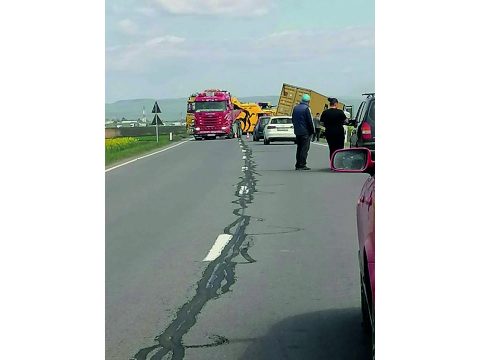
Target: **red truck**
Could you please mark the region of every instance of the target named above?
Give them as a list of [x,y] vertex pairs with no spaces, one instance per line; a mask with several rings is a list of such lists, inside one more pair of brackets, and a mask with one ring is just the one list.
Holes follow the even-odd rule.
[[216,89],[209,89],[199,93],[195,98],[194,130],[193,134],[196,140],[211,138],[215,138],[219,135],[228,138],[234,137],[232,127],[236,117],[240,111],[234,109],[231,95],[228,91]]

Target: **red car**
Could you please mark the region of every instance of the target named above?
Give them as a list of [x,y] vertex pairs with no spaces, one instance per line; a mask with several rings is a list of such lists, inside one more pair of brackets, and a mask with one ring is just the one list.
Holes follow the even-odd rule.
[[331,163],[331,169],[337,172],[362,173],[367,173],[371,175],[364,184],[357,203],[357,223],[359,247],[359,261],[361,284],[361,301],[363,321],[364,325],[371,334],[372,342],[372,353],[374,358],[375,304],[375,174],[375,163],[372,159],[372,155],[369,149],[365,148],[350,148],[336,151],[333,155]]

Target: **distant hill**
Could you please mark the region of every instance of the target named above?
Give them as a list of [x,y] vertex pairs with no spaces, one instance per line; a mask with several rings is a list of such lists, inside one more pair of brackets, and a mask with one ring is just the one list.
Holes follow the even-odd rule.
[[[112,103],[105,104],[105,119],[122,119],[123,117],[129,120],[134,120],[142,118],[142,109],[145,108],[145,112],[148,122],[152,121],[154,116],[151,112],[156,99],[134,99],[132,100],[122,100]],[[161,111],[160,118],[165,122],[184,121],[185,117],[187,98],[177,98],[175,99],[163,99],[157,100]],[[273,106],[278,103],[278,96],[252,96],[248,97],[239,97],[238,99],[243,102],[270,102]],[[339,100],[348,105],[353,105],[355,113],[362,100],[362,97],[339,97]]]
[[[145,114],[149,122],[153,121],[154,114],[151,113],[156,99],[134,99],[132,100],[122,100],[112,103],[105,104],[105,119],[122,119],[123,117],[129,120],[134,120],[142,117],[142,109],[145,108]],[[157,100],[161,111],[160,117],[163,121],[172,122],[186,119],[185,118],[187,98],[178,98],[174,99],[163,99]],[[239,100],[243,102],[269,102],[276,105],[278,101],[278,96],[254,96],[250,97],[239,97]]]
[[[123,117],[129,120],[135,120],[143,117],[142,112],[145,108],[145,114],[149,122],[153,121],[154,114],[151,112],[155,103],[156,99],[136,99],[132,100],[122,100],[112,103],[105,104],[105,119],[122,119]],[[165,99],[157,100],[161,111],[160,118],[164,121],[179,121],[180,117],[185,118],[186,106],[187,97],[183,99]]]

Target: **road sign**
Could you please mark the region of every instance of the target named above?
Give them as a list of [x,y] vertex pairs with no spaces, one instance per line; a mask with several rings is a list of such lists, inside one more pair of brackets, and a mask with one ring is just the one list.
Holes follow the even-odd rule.
[[164,125],[160,118],[159,118],[158,114],[155,114],[154,118],[151,124],[152,125],[157,125],[157,123],[160,125]]
[[161,111],[158,105],[157,101],[155,101],[154,108],[153,106],[152,113],[161,113]]

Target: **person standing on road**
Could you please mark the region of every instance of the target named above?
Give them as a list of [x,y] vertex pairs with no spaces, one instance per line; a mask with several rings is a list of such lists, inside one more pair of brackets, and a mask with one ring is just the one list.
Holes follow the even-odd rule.
[[237,138],[241,138],[242,136],[242,131],[241,124],[242,124],[241,120],[237,118],[234,122],[233,125],[233,131]]
[[345,114],[341,109],[337,109],[338,104],[338,100],[335,98],[328,98],[329,103],[330,107],[322,113],[320,121],[324,123],[325,129],[325,136],[329,147],[330,155],[330,160],[333,154],[336,150],[344,148],[344,143],[345,135],[343,126],[347,118]]
[[294,128],[294,132],[296,136],[296,143],[297,145],[295,170],[311,170],[306,165],[307,158],[310,145],[310,140],[315,131],[311,113],[309,106],[310,101],[310,97],[308,94],[304,94],[300,103],[294,107],[292,115],[292,121]]
[[320,114],[321,113],[316,113],[316,114],[314,118],[315,133],[313,137],[312,138],[312,142],[316,139],[317,142],[319,142],[321,129]]

